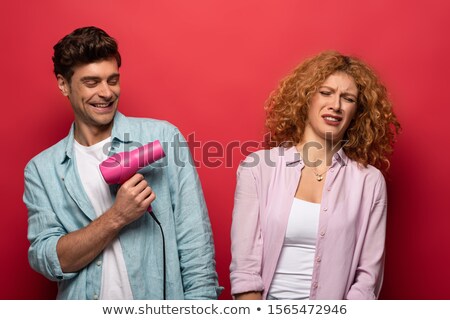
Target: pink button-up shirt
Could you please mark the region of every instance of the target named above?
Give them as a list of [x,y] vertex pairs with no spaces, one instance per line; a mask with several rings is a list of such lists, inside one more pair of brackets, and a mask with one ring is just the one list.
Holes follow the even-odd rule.
[[[323,188],[310,295],[310,299],[376,299],[380,292],[383,274],[387,195],[384,177],[379,170],[371,166],[365,168],[348,158],[341,148],[334,156]],[[268,150],[262,150],[249,155],[239,167],[231,231],[232,249],[231,276],[232,294],[254,291],[262,291],[264,300],[271,284],[283,243],[290,211],[304,164],[295,147],[287,149],[279,147]]]

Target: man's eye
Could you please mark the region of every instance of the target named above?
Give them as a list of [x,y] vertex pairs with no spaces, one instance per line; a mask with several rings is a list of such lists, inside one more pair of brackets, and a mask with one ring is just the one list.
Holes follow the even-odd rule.
[[94,87],[96,86],[98,82],[93,80],[89,80],[91,81],[85,81],[84,84],[88,87]]
[[112,79],[114,80],[109,80],[108,83],[110,85],[116,85],[120,82],[119,81],[118,79]]

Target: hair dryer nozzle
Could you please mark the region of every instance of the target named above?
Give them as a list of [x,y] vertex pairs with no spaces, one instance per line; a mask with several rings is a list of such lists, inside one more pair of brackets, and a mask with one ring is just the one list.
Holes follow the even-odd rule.
[[100,171],[105,180],[109,184],[120,184],[126,181],[134,175],[137,171],[162,158],[166,156],[159,140],[156,140],[133,150],[117,153],[105,160],[100,165]]

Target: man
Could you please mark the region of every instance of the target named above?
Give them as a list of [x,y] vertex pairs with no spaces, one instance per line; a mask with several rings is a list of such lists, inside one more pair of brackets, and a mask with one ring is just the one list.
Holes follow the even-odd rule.
[[[120,92],[120,72],[121,59],[116,41],[101,29],[94,27],[84,27],[76,30],[59,41],[54,47],[54,70],[61,93],[69,99],[75,119],[68,136],[31,160],[25,169],[25,187],[24,200],[29,212],[28,238],[30,242],[29,259],[32,268],[58,283],[58,299],[216,299],[223,288],[218,286],[211,229],[206,207],[197,173],[190,160],[190,154],[184,139],[175,127],[166,122],[149,119],[128,118],[117,111]],[[161,140],[167,156],[159,166],[148,166],[119,186],[109,187],[103,179],[98,165],[110,155],[131,149],[155,140]],[[146,213],[150,203],[155,216]]]

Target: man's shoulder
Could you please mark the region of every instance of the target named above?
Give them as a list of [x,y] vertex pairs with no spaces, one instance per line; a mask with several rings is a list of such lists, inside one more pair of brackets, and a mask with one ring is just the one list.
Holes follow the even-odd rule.
[[173,124],[166,120],[152,118],[144,117],[130,117],[128,116],[126,117],[130,124],[145,125],[157,126],[173,128],[175,127]]
[[158,135],[172,135],[179,132],[178,128],[173,124],[166,120],[156,119],[152,118],[136,117],[126,117],[128,123],[129,129],[133,131],[139,135],[148,133],[152,133]]
[[57,161],[61,162],[63,159],[65,154],[65,150],[67,145],[67,141],[68,137],[65,137],[58,142],[51,146],[45,149],[33,157],[27,164],[25,168],[28,168],[33,165],[39,167],[47,166],[52,165]]

